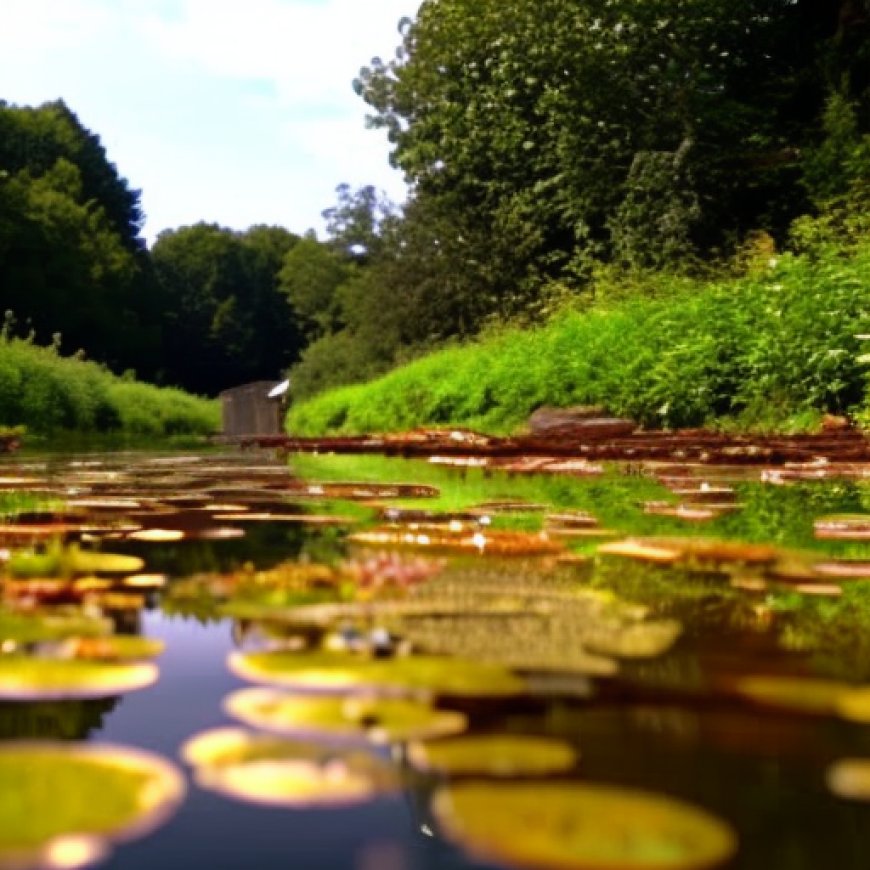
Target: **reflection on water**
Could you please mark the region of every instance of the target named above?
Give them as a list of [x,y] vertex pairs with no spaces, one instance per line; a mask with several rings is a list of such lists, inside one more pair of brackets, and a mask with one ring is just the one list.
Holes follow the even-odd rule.
[[0,740],[31,739],[75,740],[88,738],[102,728],[106,717],[117,705],[119,698],[104,698],[106,699],[87,700],[23,702],[0,702]]

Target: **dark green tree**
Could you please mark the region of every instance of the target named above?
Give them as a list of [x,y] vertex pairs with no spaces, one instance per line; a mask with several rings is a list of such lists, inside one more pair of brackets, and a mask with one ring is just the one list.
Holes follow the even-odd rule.
[[[440,203],[419,213],[454,214],[472,250],[456,251],[455,270],[470,276],[465,293],[477,293],[480,262],[501,279],[485,289],[495,296],[519,292],[521,306],[528,298],[522,287],[552,278],[575,280],[591,257],[611,257],[614,245],[644,262],[646,253],[625,239],[645,229],[650,250],[672,249],[674,256],[736,244],[750,229],[763,228],[781,238],[793,218],[809,206],[801,182],[801,149],[818,138],[818,121],[831,87],[846,77],[850,98],[867,99],[867,0],[748,0],[739,4],[721,0],[517,0],[483,4],[469,0],[423,0],[417,20],[402,22],[402,44],[393,61],[373,60],[355,84],[372,109],[371,124],[387,129],[394,146],[393,162],[407,173],[415,200]],[[523,255],[510,257],[519,240]],[[505,227],[514,235],[504,244]],[[667,164],[680,170],[662,173]]]
[[278,272],[288,251],[298,242],[297,237],[278,227],[255,226],[243,234],[208,222],[161,232],[152,250],[153,264],[164,306],[164,357],[166,379],[195,392],[211,394],[246,381],[277,378],[298,357],[300,337],[278,287]]

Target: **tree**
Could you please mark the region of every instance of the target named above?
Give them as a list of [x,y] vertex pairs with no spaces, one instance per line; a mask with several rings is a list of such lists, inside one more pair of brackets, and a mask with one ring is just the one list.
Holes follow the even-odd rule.
[[242,234],[214,224],[201,223],[161,233],[152,250],[153,264],[164,302],[166,323],[164,353],[167,379],[190,390],[210,394],[244,381],[277,377],[296,359],[300,350],[300,336],[289,314],[284,297],[279,293],[277,275],[284,257],[297,243],[297,238],[282,228],[257,226]]
[[[738,4],[717,0],[521,0],[482,4],[467,0],[424,0],[416,21],[402,24],[402,45],[393,61],[373,60],[356,81],[356,89],[372,108],[371,125],[386,128],[394,145],[393,162],[407,173],[416,200],[439,201],[443,212],[462,216],[479,240],[470,261],[498,268],[491,251],[504,251],[495,238],[507,225],[528,252],[506,279],[519,282],[529,270],[541,278],[573,278],[589,256],[611,256],[614,231],[635,214],[651,175],[642,168],[672,160],[683,149],[672,189],[660,189],[665,178],[659,171],[656,191],[683,205],[685,243],[703,252],[738,241],[749,229],[762,228],[782,237],[793,217],[808,206],[800,181],[800,150],[817,136],[816,123],[831,85],[847,73],[851,96],[867,100],[867,0],[751,0]],[[646,227],[653,247],[660,231],[673,236],[673,225],[652,215]]]
[[58,333],[66,350],[84,349],[92,357],[118,370],[132,367],[151,375],[158,348],[158,328],[151,305],[153,289],[147,255],[138,233],[141,220],[137,192],[131,190],[107,158],[98,137],[86,130],[62,101],[35,108],[19,108],[0,102],[0,310],[11,310],[23,331],[34,330],[38,340],[47,342]]

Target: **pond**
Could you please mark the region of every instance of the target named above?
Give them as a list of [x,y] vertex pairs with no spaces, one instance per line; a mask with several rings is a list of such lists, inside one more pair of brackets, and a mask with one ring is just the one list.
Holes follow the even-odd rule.
[[870,862],[870,661],[870,478],[854,467],[802,475],[755,467],[644,463],[550,469],[400,459],[244,452],[179,455],[129,454],[3,458],[0,475],[3,600],[0,622],[0,866],[83,866],[101,859],[110,867],[309,868],[368,870],[523,867],[628,868],[865,868]]

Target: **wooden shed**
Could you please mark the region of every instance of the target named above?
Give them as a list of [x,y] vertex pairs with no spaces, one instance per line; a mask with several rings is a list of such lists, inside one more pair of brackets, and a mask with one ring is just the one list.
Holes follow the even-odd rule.
[[283,433],[284,397],[287,389],[279,389],[287,382],[271,381],[257,381],[226,390],[219,394],[222,410],[222,432],[225,437],[236,437],[256,435],[274,435]]

